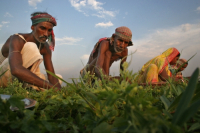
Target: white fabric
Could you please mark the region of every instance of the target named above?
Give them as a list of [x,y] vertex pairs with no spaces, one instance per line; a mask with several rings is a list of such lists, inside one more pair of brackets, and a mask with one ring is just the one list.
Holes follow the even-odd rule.
[[[26,68],[30,68],[28,67],[32,66],[30,71],[35,74],[39,77],[43,79],[48,81],[46,77],[40,71],[39,65],[40,65],[43,60],[42,55],[40,53],[39,49],[38,49],[36,44],[32,42],[26,42],[23,47],[21,51],[22,59],[23,63],[22,66]],[[9,59],[4,57],[4,59],[2,54],[0,54],[0,61],[2,60],[2,64],[0,63],[0,75],[7,70],[8,70],[5,74],[0,77],[0,86],[6,87],[8,84],[8,82],[13,82],[11,81],[15,78],[13,77],[10,71]],[[41,89],[43,89],[32,85],[28,85],[35,89],[39,90]],[[23,37],[24,36],[19,35],[22,39],[26,41]],[[60,74],[59,77],[62,77]],[[27,83],[26,84],[25,86],[27,86]],[[59,82],[62,83],[62,81]],[[16,35],[18,35],[17,33]]]

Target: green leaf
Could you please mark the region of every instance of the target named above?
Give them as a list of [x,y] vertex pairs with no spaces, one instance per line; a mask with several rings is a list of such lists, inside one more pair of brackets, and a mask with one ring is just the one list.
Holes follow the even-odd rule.
[[168,111],[170,111],[175,108],[178,104],[181,98],[183,93],[181,94],[177,97],[176,98],[171,104],[168,109]]
[[178,96],[183,93],[184,89],[182,87],[178,86],[176,87],[177,91],[177,94]]
[[49,131],[53,130],[52,129],[52,125],[48,122],[43,120],[41,121],[44,127]]
[[167,111],[163,109],[163,113],[169,117],[171,119],[174,117]]
[[196,93],[200,92],[200,78],[199,81],[196,87],[196,89],[195,93]]
[[200,129],[200,124],[198,123],[193,124],[191,127],[190,127],[188,131],[191,132],[189,131],[193,131],[197,129]]
[[93,129],[93,133],[111,133],[112,126],[105,122],[102,123],[98,125],[98,126]]
[[200,92],[199,92],[192,98],[192,102],[194,102],[200,99]]
[[55,74],[47,70],[46,71],[46,72],[53,76],[62,81],[68,85],[70,85],[70,83],[69,83],[63,79],[59,77]]
[[117,117],[114,122],[113,124],[114,128],[113,127],[112,131],[117,132],[121,131],[122,132],[127,128],[129,124],[128,123],[128,122],[126,118],[118,117]]
[[38,125],[37,125],[36,121],[32,121],[28,122],[28,123],[23,125],[22,127],[22,131],[29,133],[40,133],[41,132]]
[[186,122],[197,112],[200,107],[200,100],[197,101],[190,106],[190,107],[185,110],[180,118],[177,122],[177,125],[181,126],[182,125]]
[[84,94],[91,98],[93,98],[91,99],[99,103],[100,104],[101,104],[100,100],[97,98],[98,97],[93,94],[94,93],[89,92],[85,92]]
[[13,109],[17,107],[18,109],[23,110],[25,105],[23,101],[21,101],[21,98],[15,96],[11,96],[9,100],[7,101],[9,102]]
[[[4,75],[8,70],[7,68],[7,70],[0,74],[0,77]],[[1,72],[1,67],[0,70]]]
[[119,96],[119,95],[114,93],[110,93],[110,95],[109,95],[104,103],[106,106],[111,106],[118,100]]
[[190,80],[189,81],[188,86],[187,86],[185,91],[183,92],[183,96],[182,96],[177,108],[173,118],[172,123],[176,125],[178,122],[180,118],[181,120],[182,115],[187,108],[190,102],[195,91],[196,86],[198,79],[199,72],[199,68],[197,68],[193,73]]
[[198,53],[195,53],[191,58],[187,60],[188,61],[184,63],[175,71],[177,72],[186,64],[190,61],[188,60],[190,60]]
[[166,110],[168,109],[170,105],[170,102],[164,95],[160,97],[160,98],[164,105]]
[[143,126],[147,124],[145,123],[149,123],[148,122],[145,118],[144,115],[140,114],[142,113],[138,111],[133,111],[134,114],[138,122],[139,123],[141,123],[139,124]]

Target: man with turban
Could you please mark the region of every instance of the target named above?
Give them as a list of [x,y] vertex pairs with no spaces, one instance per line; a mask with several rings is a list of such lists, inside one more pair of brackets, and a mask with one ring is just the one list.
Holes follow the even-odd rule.
[[[58,88],[55,90],[60,90],[61,86],[57,78],[49,74],[48,73],[46,78],[40,71],[39,66],[42,61],[44,62],[45,69],[55,74],[53,64],[51,59],[52,53],[54,49],[55,43],[53,29],[53,27],[57,25],[55,18],[49,14],[45,12],[36,12],[31,14],[32,26],[31,25],[32,33],[21,33],[15,34],[9,37],[3,46],[0,52],[0,66],[1,68],[0,75],[3,74],[0,78],[0,86],[5,87],[16,78],[23,82],[25,86],[31,87],[37,90],[40,90],[52,88]],[[48,43],[47,41],[48,38]]]
[[84,77],[86,73],[86,72],[90,71],[90,74],[95,74],[95,76],[101,79],[101,72],[105,77],[109,78],[109,69],[113,63],[113,62],[118,60],[121,59],[120,69],[123,70],[122,64],[125,62],[128,54],[128,50],[127,47],[133,45],[132,40],[132,33],[130,29],[127,27],[123,26],[115,29],[115,33],[114,34],[113,33],[111,38],[107,38],[107,37],[99,39],[99,40],[94,47],[90,55],[87,65],[80,71],[81,77]]

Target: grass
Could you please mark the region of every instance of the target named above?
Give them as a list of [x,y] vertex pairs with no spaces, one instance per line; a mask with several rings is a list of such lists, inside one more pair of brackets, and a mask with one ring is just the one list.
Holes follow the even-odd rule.
[[[11,132],[15,131],[20,132],[57,132],[61,131],[66,132],[68,131],[74,133],[82,132],[101,133],[99,132],[111,133],[156,132],[163,133],[167,132],[171,133],[172,132],[199,132],[200,126],[200,113],[199,109],[200,105],[200,84],[198,81],[199,69],[195,70],[189,82],[182,83],[178,82],[170,81],[167,85],[154,87],[150,86],[143,87],[138,85],[135,81],[136,74],[134,74],[126,69],[120,74],[124,79],[129,78],[132,82],[131,84],[125,80],[122,80],[121,83],[117,80],[110,81],[108,82],[104,80],[96,80],[93,85],[90,80],[90,75],[85,76],[86,84],[81,80],[78,82],[69,83],[63,80],[67,85],[60,91],[56,92],[51,89],[43,92],[38,92],[34,90],[23,88],[21,83],[16,80],[6,88],[0,88],[0,94],[6,94],[14,96],[7,101],[0,101],[0,129],[4,132]],[[37,103],[35,107],[31,109],[24,109],[24,106],[20,100],[27,97],[37,100]],[[9,109],[11,105],[19,108],[19,110],[13,112]]]

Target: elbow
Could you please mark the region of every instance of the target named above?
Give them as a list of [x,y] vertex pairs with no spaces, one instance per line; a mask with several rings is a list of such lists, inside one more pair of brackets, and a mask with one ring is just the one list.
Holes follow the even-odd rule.
[[10,70],[12,75],[16,77],[18,77],[19,73],[18,69],[14,68],[11,68]]

